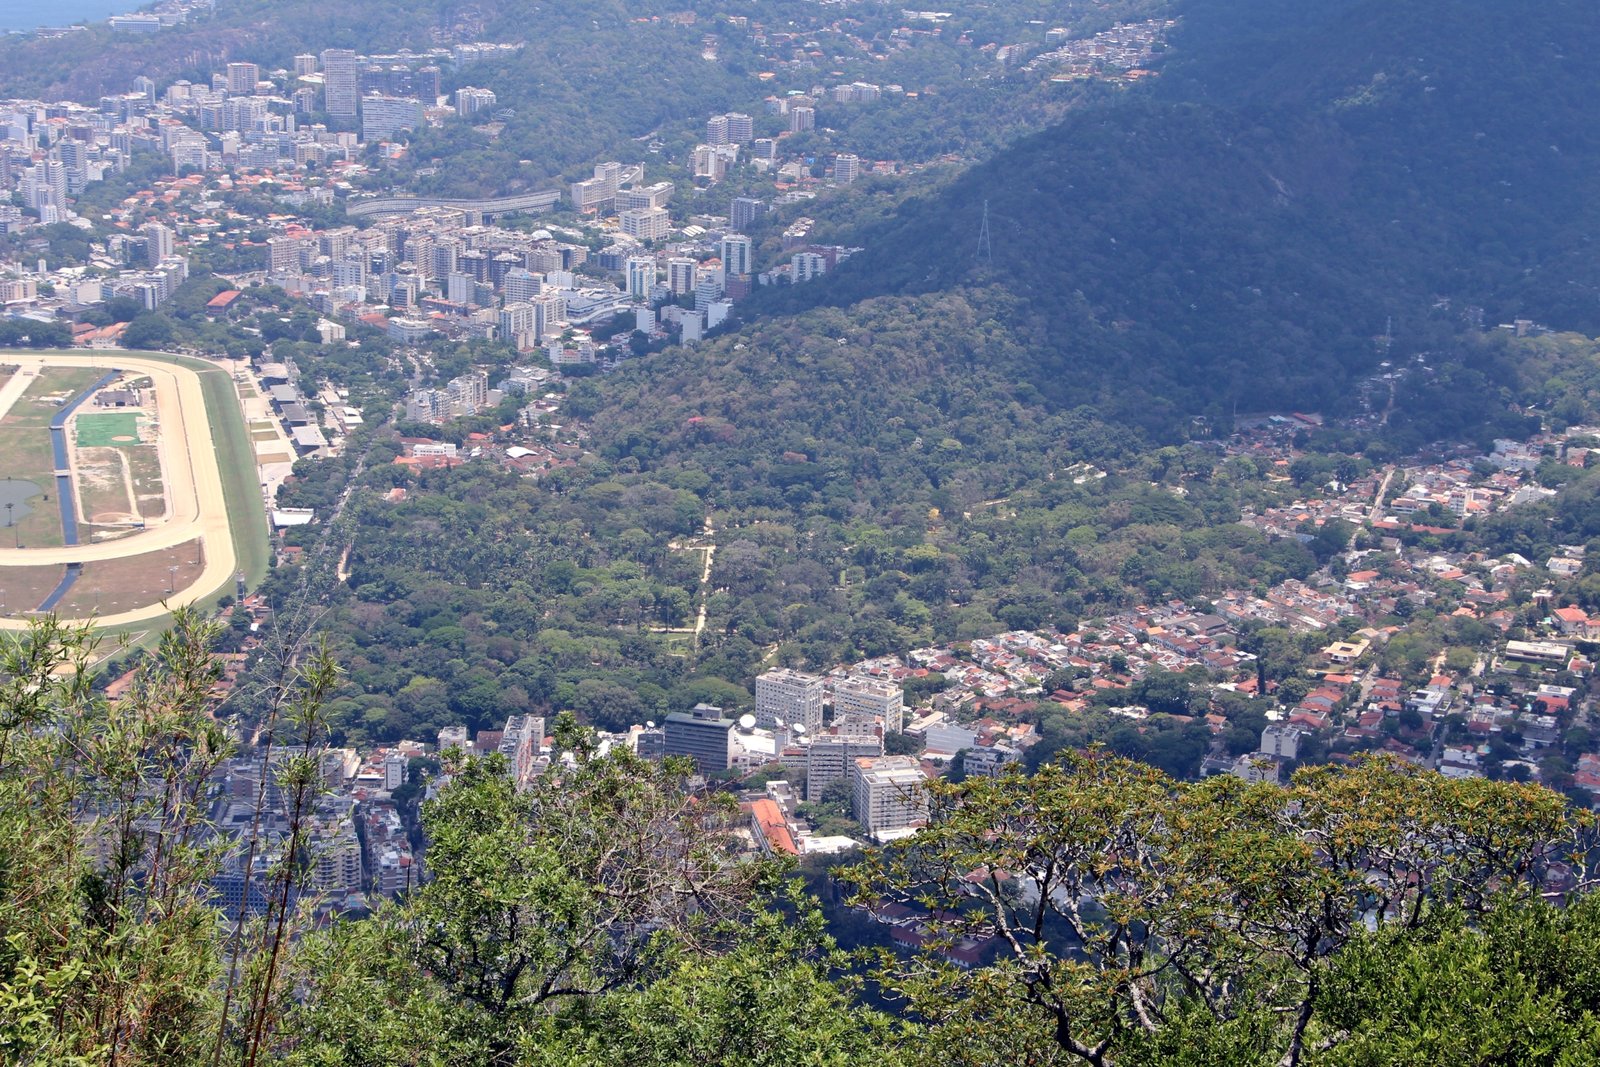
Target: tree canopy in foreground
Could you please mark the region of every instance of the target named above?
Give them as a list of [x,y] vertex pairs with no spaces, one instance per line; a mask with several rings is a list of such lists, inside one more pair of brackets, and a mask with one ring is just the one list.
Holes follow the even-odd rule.
[[[839,951],[817,906],[778,863],[750,856],[731,795],[687,793],[683,765],[645,763],[624,749],[601,752],[569,716],[557,722],[557,761],[525,792],[514,790],[500,757],[447,760],[448,780],[423,807],[431,880],[366,918],[309,923],[305,851],[292,832],[269,848],[273,900],[300,900],[237,928],[207,890],[223,862],[207,804],[216,769],[239,750],[213,696],[215,627],[183,614],[127,692],[110,700],[88,685],[89,635],[44,620],[0,650],[0,1062],[19,1064],[647,1064],[1173,1064],[1591,1063],[1600,1051],[1600,915],[1587,870],[1594,822],[1539,786],[1446,778],[1385,762],[1301,770],[1286,787],[1224,778],[1188,785],[1128,759],[1069,751],[1034,775],[936,785],[930,825],[912,839],[869,854],[845,874],[864,913],[918,931],[915,950]],[[331,664],[306,650],[276,679],[287,795],[315,794],[316,719]]]

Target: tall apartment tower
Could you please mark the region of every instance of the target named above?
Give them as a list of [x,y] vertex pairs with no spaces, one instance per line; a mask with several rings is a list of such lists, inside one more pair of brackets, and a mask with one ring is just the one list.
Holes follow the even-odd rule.
[[747,144],[753,139],[753,118],[747,114],[734,112],[722,116],[725,121],[727,142],[735,144]]
[[542,281],[539,276],[524,268],[514,268],[506,273],[503,283],[504,294],[507,302],[530,301],[542,291]]
[[627,290],[630,296],[636,300],[644,301],[649,300],[656,281],[656,262],[653,256],[634,256],[628,258],[626,264]]
[[860,174],[860,160],[855,154],[841,153],[835,156],[834,169],[834,180],[841,184],[848,184],[854,182]]
[[724,115],[711,116],[707,123],[706,134],[706,142],[711,145],[720,145],[730,143],[728,117]]
[[765,201],[759,198],[737,197],[732,200],[730,207],[730,224],[733,229],[742,233],[749,229],[765,212],[767,206]]
[[780,722],[787,726],[804,725],[808,732],[820,731],[822,723],[825,685],[823,677],[785,669],[778,669],[758,676],[756,680],[756,715],[759,724],[769,728]]
[[790,133],[799,133],[815,129],[815,109],[807,107],[796,107],[790,111]]
[[172,230],[160,223],[150,222],[141,229],[146,242],[146,256],[148,266],[153,269],[159,266],[162,261],[174,255],[174,234]]
[[253,94],[260,79],[260,72],[257,64],[248,62],[229,62],[226,68],[227,92],[234,94]]
[[927,780],[914,757],[903,756],[856,759],[852,769],[853,815],[869,833],[876,834],[904,829],[925,824],[928,814]]
[[299,54],[294,57],[293,66],[295,76],[300,77],[315,74],[318,68],[318,60],[316,54]]
[[694,292],[697,283],[698,265],[694,259],[687,257],[672,257],[667,260],[666,266],[669,287],[674,295],[682,295]]
[[750,238],[741,234],[729,234],[722,239],[721,252],[724,269],[724,278],[732,278],[751,274],[752,254],[752,243]]
[[844,730],[870,730],[880,719],[886,733],[900,732],[903,727],[904,712],[903,689],[891,681],[858,676],[831,679],[834,725]]
[[883,755],[883,739],[876,735],[837,735],[825,734],[811,739],[806,748],[806,763],[805,796],[808,801],[820,800],[828,786],[836,781],[849,779],[857,759],[879,757]]
[[324,108],[330,116],[340,118],[355,118],[359,102],[359,77],[356,53],[348,49],[327,49],[322,51],[320,57],[324,81]]

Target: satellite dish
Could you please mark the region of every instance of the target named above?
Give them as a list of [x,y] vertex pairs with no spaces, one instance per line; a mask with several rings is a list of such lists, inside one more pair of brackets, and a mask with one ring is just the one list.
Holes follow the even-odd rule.
[[748,713],[741,716],[738,723],[740,729],[747,732],[753,730],[756,724],[756,717]]
[[653,729],[657,726],[654,721],[648,721],[645,725],[647,729]]
[[798,724],[794,724],[793,729],[797,737],[803,737],[807,731],[804,724],[796,723]]

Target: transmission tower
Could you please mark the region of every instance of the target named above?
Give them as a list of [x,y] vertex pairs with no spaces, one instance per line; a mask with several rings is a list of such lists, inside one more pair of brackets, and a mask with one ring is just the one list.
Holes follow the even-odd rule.
[[986,267],[992,267],[992,246],[988,212],[988,204],[987,199],[984,203],[977,251],[979,263]]

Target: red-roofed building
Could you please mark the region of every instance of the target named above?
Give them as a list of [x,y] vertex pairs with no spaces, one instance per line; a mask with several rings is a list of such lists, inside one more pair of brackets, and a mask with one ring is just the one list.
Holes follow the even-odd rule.
[[792,834],[777,803],[769,798],[761,798],[747,805],[751,818],[752,831],[764,854],[782,853],[789,855],[798,855],[799,851],[795,844]]

